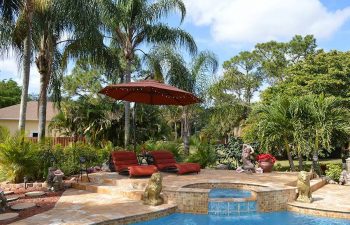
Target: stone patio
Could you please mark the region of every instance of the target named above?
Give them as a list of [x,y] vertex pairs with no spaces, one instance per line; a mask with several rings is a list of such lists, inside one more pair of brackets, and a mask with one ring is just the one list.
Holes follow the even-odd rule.
[[[238,187],[251,188],[258,192],[262,193],[274,201],[291,201],[288,207],[294,211],[310,207],[316,210],[339,210],[341,213],[350,214],[350,202],[345,200],[350,190],[349,186],[328,185],[324,186],[324,181],[320,180],[312,180],[313,189],[317,191],[314,194],[315,201],[308,205],[295,202],[291,199],[295,194],[296,187],[297,173],[244,174],[239,174],[234,171],[212,170],[202,170],[200,174],[179,175],[168,173],[163,173],[163,192],[169,204],[154,207],[143,205],[140,200],[142,193],[148,182],[148,178],[130,178],[113,173],[98,173],[89,175],[92,183],[82,182],[72,184],[76,189],[69,189],[64,193],[54,209],[21,221],[13,223],[19,225],[42,224],[126,224],[137,221],[150,219],[168,214],[180,210],[183,205],[198,201],[198,205],[206,206],[202,196],[208,196],[209,188],[214,185],[238,185]],[[286,190],[288,196],[281,199],[281,197]],[[314,211],[313,215],[319,215],[319,211]],[[284,208],[278,210],[285,210],[287,207],[287,203]],[[283,194],[279,197],[274,193]],[[322,216],[329,216],[326,212]],[[206,213],[199,210],[198,213]],[[343,218],[347,217],[337,216]]]

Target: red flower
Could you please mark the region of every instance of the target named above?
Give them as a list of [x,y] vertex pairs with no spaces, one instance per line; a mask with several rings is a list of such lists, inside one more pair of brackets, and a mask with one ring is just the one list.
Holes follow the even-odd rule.
[[259,154],[256,158],[257,161],[259,162],[268,161],[272,161],[270,162],[275,163],[276,159],[273,155],[269,154]]

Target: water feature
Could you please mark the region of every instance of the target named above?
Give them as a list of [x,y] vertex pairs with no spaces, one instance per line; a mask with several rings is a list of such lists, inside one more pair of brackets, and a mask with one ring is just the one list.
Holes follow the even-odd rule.
[[256,200],[250,191],[235,189],[212,189],[209,193],[208,214],[211,215],[232,216],[233,215],[241,215],[249,213],[253,213],[257,212],[257,205]]

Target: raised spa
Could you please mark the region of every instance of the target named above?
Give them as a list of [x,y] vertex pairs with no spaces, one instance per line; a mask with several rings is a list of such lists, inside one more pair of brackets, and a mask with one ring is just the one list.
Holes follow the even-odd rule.
[[216,189],[211,189],[211,191],[209,193],[209,198],[248,198],[252,197],[252,195],[251,191],[236,189],[224,189],[214,188]]

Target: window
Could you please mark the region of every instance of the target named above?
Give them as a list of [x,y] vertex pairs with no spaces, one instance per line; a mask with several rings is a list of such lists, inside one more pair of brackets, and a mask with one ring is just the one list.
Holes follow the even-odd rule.
[[37,132],[33,132],[32,135],[32,137],[38,137],[38,133]]

